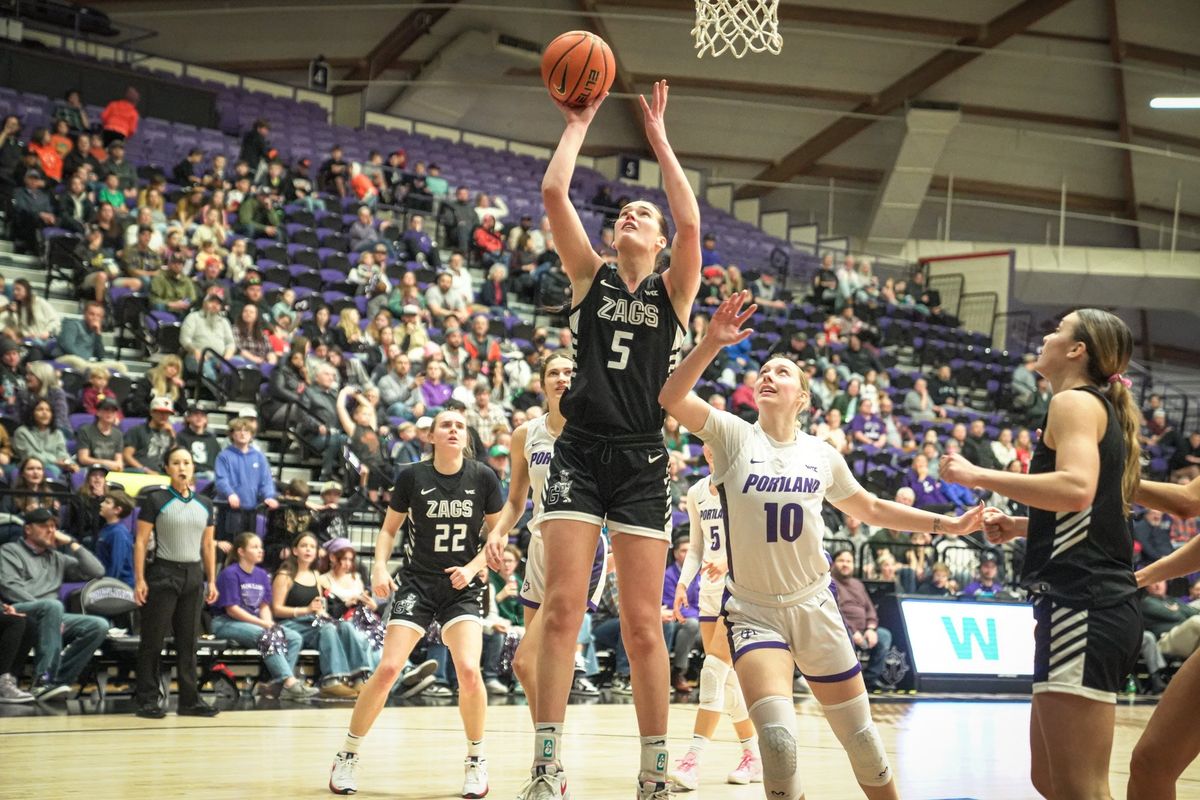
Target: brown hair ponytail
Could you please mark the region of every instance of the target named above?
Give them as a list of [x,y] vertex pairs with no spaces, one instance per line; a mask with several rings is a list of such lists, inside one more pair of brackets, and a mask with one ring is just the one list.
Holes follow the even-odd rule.
[[1125,385],[1123,374],[1128,367],[1133,348],[1133,338],[1129,329],[1121,319],[1108,312],[1091,308],[1076,310],[1075,336],[1088,349],[1087,376],[1107,397],[1114,409],[1125,443],[1125,460],[1122,476],[1122,495],[1124,514],[1128,517],[1140,480],[1139,410],[1129,387]]

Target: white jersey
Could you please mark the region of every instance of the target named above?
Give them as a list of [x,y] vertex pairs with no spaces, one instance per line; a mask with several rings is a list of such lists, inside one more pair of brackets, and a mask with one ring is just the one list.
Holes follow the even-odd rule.
[[[690,548],[681,571],[680,581],[684,586],[689,585],[702,566],[719,558],[725,558],[725,515],[719,494],[710,492],[711,476],[704,476],[688,490],[686,502],[690,525]],[[701,584],[701,591],[721,588],[725,582],[721,579],[714,580],[704,577]]]
[[757,423],[753,425],[729,413],[712,409],[699,435],[713,451],[713,480],[718,487],[726,516],[727,584],[732,596],[763,605],[791,604],[828,583],[829,564],[822,546],[825,528],[821,514],[823,500],[839,502],[861,489],[844,460],[829,445],[799,431],[792,443],[779,443],[770,438]]
[[556,438],[547,428],[548,415],[543,415],[524,423],[525,433],[524,455],[527,463],[533,501],[533,511],[528,527],[532,536],[540,536],[540,527],[539,523],[542,513],[542,498]]

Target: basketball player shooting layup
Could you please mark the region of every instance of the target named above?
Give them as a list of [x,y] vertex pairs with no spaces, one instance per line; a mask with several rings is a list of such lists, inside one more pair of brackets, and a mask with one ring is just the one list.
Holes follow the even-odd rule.
[[767,360],[753,389],[761,416],[755,425],[711,407],[689,391],[722,348],[748,338],[753,331],[740,329],[757,307],[741,310],[750,293],[741,292],[724,301],[713,316],[707,334],[665,384],[659,398],[668,412],[703,439],[712,452],[713,474],[725,513],[725,533],[728,568],[722,614],[729,632],[735,666],[760,744],[765,795],[776,800],[797,800],[804,796],[797,763],[795,709],[792,697],[793,664],[800,668],[849,758],[857,782],[870,800],[893,800],[899,796],[883,745],[873,721],[859,663],[830,588],[829,565],[822,546],[824,531],[821,510],[823,500],[869,524],[892,529],[962,535],[982,527],[982,505],[958,517],[934,514],[875,497],[858,484],[842,456],[828,445],[798,430],[797,417],[809,404],[808,380],[795,362],[779,356]]
[[561,402],[566,424],[555,446],[546,483],[541,526],[549,579],[541,611],[544,637],[537,664],[537,720],[532,781],[524,799],[570,797],[560,759],[560,738],[573,676],[574,654],[601,526],[608,524],[621,594],[622,635],[628,651],[641,744],[641,767],[636,783],[640,800],[664,800],[668,797],[666,735],[669,694],[668,663],[661,622],[662,587],[670,527],[666,451],[662,434],[664,415],[656,396],[675,364],[700,277],[700,220],[697,202],[667,139],[664,118],[668,94],[665,80],[654,84],[652,101],[641,99],[645,133],[660,165],[669,205],[676,227],[669,268],[657,274],[656,261],[670,240],[664,214],[650,202],[634,201],[621,208],[614,234],[617,263],[606,263],[596,254],[569,196],[571,178],[586,132],[602,101],[579,109],[559,104],[567,124],[543,180],[543,199],[565,271],[571,280],[573,303],[569,318],[577,353],[573,383]]

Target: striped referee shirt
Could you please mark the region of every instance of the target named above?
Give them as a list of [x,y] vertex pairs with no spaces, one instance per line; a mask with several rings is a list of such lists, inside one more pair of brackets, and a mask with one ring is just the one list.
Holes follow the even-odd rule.
[[201,541],[205,528],[214,524],[214,515],[212,501],[193,492],[185,498],[169,486],[150,491],[143,497],[139,509],[139,519],[153,524],[156,544],[156,557],[175,562],[197,562],[201,560]]

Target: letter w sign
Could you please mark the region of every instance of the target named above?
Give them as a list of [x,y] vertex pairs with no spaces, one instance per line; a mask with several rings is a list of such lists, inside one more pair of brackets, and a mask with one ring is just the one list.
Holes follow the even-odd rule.
[[948,616],[942,616],[942,622],[954,650],[958,659],[968,661],[974,658],[972,641],[976,642],[984,660],[999,660],[999,646],[995,619],[986,619],[986,634],[981,630],[978,620],[969,617],[962,619],[962,627],[961,636],[952,618]]

